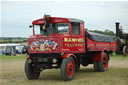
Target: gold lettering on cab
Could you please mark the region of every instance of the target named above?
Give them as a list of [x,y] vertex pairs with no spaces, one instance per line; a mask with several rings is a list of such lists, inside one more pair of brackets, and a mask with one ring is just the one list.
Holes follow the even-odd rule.
[[64,38],[64,42],[84,42],[83,38]]

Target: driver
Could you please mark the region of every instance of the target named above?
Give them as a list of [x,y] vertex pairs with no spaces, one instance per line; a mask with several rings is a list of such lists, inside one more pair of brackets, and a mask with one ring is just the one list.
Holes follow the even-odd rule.
[[46,32],[45,24],[41,26],[40,27],[40,34],[43,35],[44,35],[45,30]]

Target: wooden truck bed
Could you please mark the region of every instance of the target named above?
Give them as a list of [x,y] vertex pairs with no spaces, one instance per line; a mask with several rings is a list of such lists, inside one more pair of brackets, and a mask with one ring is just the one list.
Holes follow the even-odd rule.
[[89,50],[87,51],[100,51],[104,49],[109,51],[116,50],[116,37],[112,36],[104,35],[91,32],[87,32],[86,30],[85,34],[87,43],[87,47]]

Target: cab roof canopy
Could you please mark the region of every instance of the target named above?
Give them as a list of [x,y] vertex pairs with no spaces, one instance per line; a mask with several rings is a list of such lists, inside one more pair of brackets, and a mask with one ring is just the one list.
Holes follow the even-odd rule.
[[[49,17],[50,19],[50,23],[66,23],[73,22],[80,23],[84,23],[84,21],[79,19],[70,18],[66,18],[56,17]],[[40,19],[35,20],[31,23],[34,24],[45,24],[45,18],[42,18]]]

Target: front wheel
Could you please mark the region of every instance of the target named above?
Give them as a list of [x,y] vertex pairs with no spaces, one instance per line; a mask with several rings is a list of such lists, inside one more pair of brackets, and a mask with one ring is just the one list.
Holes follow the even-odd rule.
[[38,79],[40,75],[40,73],[39,69],[37,69],[35,64],[31,63],[28,62],[28,58],[25,63],[25,71],[26,77],[30,80],[34,79]]
[[72,80],[75,72],[75,62],[73,58],[72,57],[68,57],[68,58],[63,59],[61,66],[61,73],[62,79],[66,81],[67,80]]

